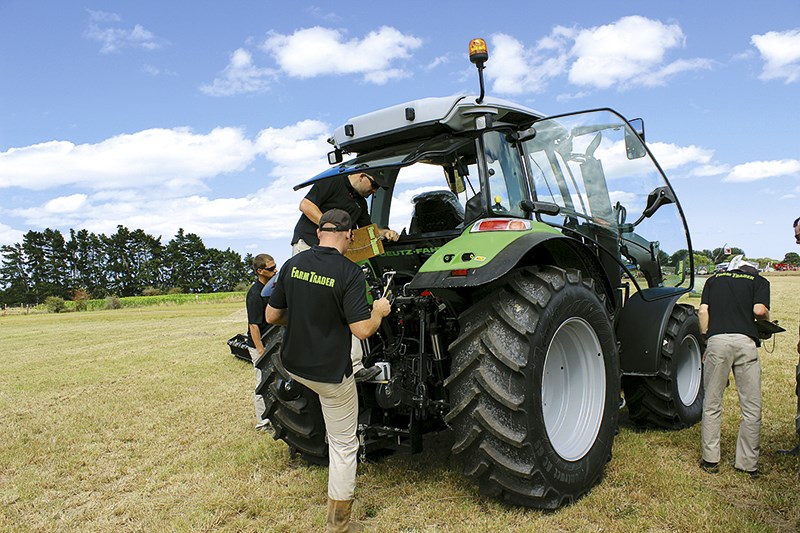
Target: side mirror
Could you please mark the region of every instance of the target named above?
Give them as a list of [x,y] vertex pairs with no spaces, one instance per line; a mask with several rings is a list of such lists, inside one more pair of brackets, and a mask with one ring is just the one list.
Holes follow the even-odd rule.
[[629,121],[630,128],[625,127],[625,141],[627,158],[630,160],[641,158],[646,155],[646,150],[643,143],[645,137],[643,120],[640,118]]
[[334,164],[341,163],[343,160],[343,155],[341,150],[337,149],[332,151],[327,154],[329,164],[333,165]]
[[649,218],[663,205],[675,203],[675,198],[671,190],[666,185],[655,189],[649,193],[646,206],[642,214],[642,218]]

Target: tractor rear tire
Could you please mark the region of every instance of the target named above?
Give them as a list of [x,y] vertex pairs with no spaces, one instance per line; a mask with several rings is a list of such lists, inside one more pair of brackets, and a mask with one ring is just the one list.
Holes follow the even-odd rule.
[[680,429],[692,426],[701,420],[704,395],[702,376],[702,356],[705,344],[700,333],[698,316],[692,305],[676,304],[671,313],[661,345],[660,367],[656,376],[648,377],[624,377],[623,384],[630,420],[640,426],[652,426],[667,429]]
[[445,383],[450,392],[451,410],[445,417],[454,432],[453,455],[463,463],[464,474],[476,480],[482,493],[514,505],[552,509],[571,503],[598,483],[611,456],[617,423],[620,388],[619,364],[613,328],[602,298],[595,292],[593,279],[584,279],[580,271],[547,266],[517,269],[483,290],[459,318],[461,333],[449,348],[453,359],[452,373]]
[[274,439],[285,441],[293,455],[298,454],[309,463],[321,465],[328,465],[328,446],[325,439],[326,433],[324,421],[318,395],[303,385],[291,379],[281,363],[280,352],[285,328],[273,326],[264,337],[265,353],[256,363],[256,367],[261,370],[261,380],[254,393],[263,397],[266,408],[265,415],[271,422],[274,429]]

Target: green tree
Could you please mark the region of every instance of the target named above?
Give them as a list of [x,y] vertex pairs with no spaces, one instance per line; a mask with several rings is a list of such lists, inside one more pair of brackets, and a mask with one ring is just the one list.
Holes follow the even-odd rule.
[[57,230],[47,229],[43,232],[29,231],[23,236],[22,249],[24,253],[25,269],[28,275],[30,291],[33,296],[33,303],[42,303],[47,296],[68,297],[73,288],[68,285],[68,274],[67,255],[63,235]]
[[786,254],[783,260],[784,264],[785,263],[797,266],[800,266],[800,254],[794,252],[790,252]]
[[117,232],[109,236],[101,235],[100,239],[103,245],[105,254],[105,268],[108,292],[120,296],[130,296],[139,294],[145,286],[160,286],[161,270],[160,266],[161,250],[160,238],[155,238],[146,234],[143,230],[139,229],[132,232],[122,225],[117,225]]
[[710,258],[705,255],[700,253],[693,254],[694,261],[694,265],[695,269],[702,267],[706,267],[707,270],[713,270],[713,263]]
[[164,248],[163,262],[166,284],[170,287],[177,287],[189,292],[202,292],[202,287],[207,286],[206,278],[210,275],[209,269],[205,262],[206,258],[206,248],[199,236],[192,233],[185,233],[182,227],[174,237]]
[[2,254],[2,264],[0,264],[0,286],[3,289],[0,295],[2,303],[7,305],[14,304],[23,303],[27,304],[34,303],[34,296],[32,290],[29,274],[27,270],[27,263],[23,246],[18,243],[13,245],[4,245],[0,247],[0,254]]
[[103,297],[108,294],[104,272],[105,259],[101,240],[98,236],[83,229],[76,231],[70,228],[70,238],[66,244],[67,259],[72,287],[83,289],[95,297]]
[[242,280],[247,278],[249,269],[242,260],[241,256],[237,253],[229,249],[222,251],[211,248],[207,250],[205,263],[207,266],[208,277],[207,282],[202,288],[203,292],[221,292],[232,291]]

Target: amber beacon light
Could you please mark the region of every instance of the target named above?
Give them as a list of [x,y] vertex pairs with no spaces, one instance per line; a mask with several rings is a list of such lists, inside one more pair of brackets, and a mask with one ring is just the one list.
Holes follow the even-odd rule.
[[483,74],[484,64],[488,59],[488,49],[485,40],[479,38],[471,40],[469,44],[469,57],[471,62],[475,64],[478,70],[480,87],[480,95],[476,102],[476,103],[481,104],[485,95]]

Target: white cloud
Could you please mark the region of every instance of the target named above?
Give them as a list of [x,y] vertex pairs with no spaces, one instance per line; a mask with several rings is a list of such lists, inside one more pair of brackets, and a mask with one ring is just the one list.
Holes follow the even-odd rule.
[[516,39],[506,34],[494,34],[491,39],[492,44],[490,60],[493,68],[486,71],[487,77],[493,82],[492,91],[507,94],[518,94],[536,92],[544,89],[548,80],[564,72],[567,58],[564,53],[557,53],[555,57],[547,57],[546,53],[556,49],[552,42],[546,41],[532,50],[526,50],[522,43]]
[[68,196],[64,196],[55,198],[45,203],[44,210],[50,213],[63,214],[77,211],[83,207],[86,203],[87,195],[83,194],[75,194]]
[[765,63],[760,78],[763,80],[784,79],[785,83],[791,83],[800,80],[800,28],[781,32],[772,31],[762,35],[753,35],[750,40],[758,50]]
[[[63,178],[47,176],[52,168],[60,168],[74,178],[69,184],[95,190],[43,200],[40,205],[8,210],[7,214],[20,219],[26,228],[84,228],[95,233],[113,233],[120,224],[130,228],[142,229],[149,234],[171,238],[179,227],[207,238],[240,239],[245,227],[248,236],[262,245],[273,238],[287,243],[299,215],[298,206],[307,189],[294,192],[291,187],[328,168],[326,160],[328,125],[318,121],[306,120],[281,129],[271,128],[261,131],[253,141],[244,138],[241,131],[231,128],[217,128],[207,135],[196,135],[184,130],[149,130],[134,135],[116,137],[95,145],[76,146],[69,143],[32,150],[23,148],[25,163],[16,162],[12,172],[4,159],[8,154],[0,154],[0,186],[11,186],[6,173],[24,172],[21,183],[35,179],[42,189],[64,185]],[[181,175],[196,180],[210,178],[242,167],[260,153],[271,163],[267,178],[260,176],[253,182],[267,184],[244,197],[209,197],[197,192],[197,187],[181,187],[165,188],[161,181],[149,177],[163,167],[165,179],[180,180]],[[22,233],[0,224],[0,243],[20,242]],[[108,178],[102,169],[124,168],[127,175]],[[141,163],[134,169],[129,154],[136,154]],[[153,136],[152,142],[139,142],[138,135]],[[84,179],[83,170],[93,176],[93,180]],[[57,147],[61,152],[54,156],[52,149]]]
[[667,77],[679,72],[709,67],[709,61],[700,59],[681,60],[665,65],[664,60],[667,50],[685,45],[685,37],[679,25],[675,24],[666,25],[658,21],[639,16],[628,16],[620,19],[614,23],[575,32],[574,43],[571,53],[575,60],[570,68],[569,79],[573,84],[603,88],[608,88],[615,85],[622,87],[633,85],[661,85]]
[[270,174],[284,184],[294,186],[329,168],[325,154],[333,148],[326,141],[330,132],[330,126],[320,121],[310,120],[305,120],[284,128],[268,128],[259,132],[255,142],[257,147],[264,157],[270,161],[272,166]]
[[734,166],[730,173],[725,177],[723,181],[730,182],[751,182],[773,177],[788,176],[796,176],[800,175],[800,160],[792,159],[784,159],[782,160],[760,161],[750,162]]
[[712,163],[702,165],[696,168],[692,171],[692,175],[700,177],[714,176],[724,174],[730,171],[730,166],[726,164],[718,164]]
[[274,57],[281,70],[291,77],[306,78],[327,75],[360,74],[367,83],[384,84],[390,80],[408,76],[408,72],[395,65],[410,56],[411,51],[422,45],[422,40],[411,35],[406,35],[394,28],[385,26],[370,33],[362,39],[345,40],[345,35],[339,30],[317,27],[298,30],[290,35],[271,33],[263,44],[263,49]]
[[[670,78],[680,73],[712,68],[712,61],[703,58],[680,59],[667,63],[667,52],[685,46],[685,37],[679,25],[669,24],[639,16],[622,17],[612,24],[583,29],[557,26],[529,50],[519,41],[505,34],[495,34],[492,38],[492,70],[486,73],[494,81],[493,88],[495,92],[510,94],[532,93],[542,90],[551,79],[566,72],[570,82],[576,86],[603,89],[615,87],[624,89],[635,86],[652,86],[663,85]],[[561,101],[583,96],[586,92],[580,92],[575,95],[561,95]]]
[[432,70],[444,64],[449,63],[450,59],[447,55],[442,55],[444,56],[439,56],[435,58],[431,63],[425,66],[425,70]]
[[21,243],[24,233],[23,231],[17,230],[7,225],[0,223],[0,245],[4,244]]
[[661,166],[666,171],[673,170],[688,165],[699,165],[704,167],[712,162],[714,151],[693,145],[685,146],[680,146],[669,143],[656,142],[648,144],[648,146]]
[[12,148],[5,152],[0,152],[0,188],[12,187],[39,190],[65,185],[77,185],[93,189],[139,188],[156,186],[177,189],[188,186],[196,186],[203,180],[222,173],[243,170],[258,153],[254,143],[247,139],[239,128],[215,128],[209,134],[195,134],[189,128],[167,129],[150,129],[135,133],[116,136],[96,144],[76,145],[67,141],[52,141],[20,148]]
[[128,29],[108,26],[110,24],[121,22],[121,17],[116,14],[89,10],[89,24],[84,36],[101,44],[100,52],[104,54],[117,52],[124,48],[137,48],[147,50],[154,50],[162,47],[165,42],[139,24]]
[[240,48],[231,54],[230,61],[223,71],[221,76],[216,78],[212,83],[200,87],[201,92],[211,96],[229,96],[239,94],[262,92],[269,87],[269,82],[277,73],[272,69],[256,67],[253,63],[251,53],[244,49]]
[[326,21],[331,22],[336,22],[342,19],[337,13],[323,11],[321,7],[315,6],[311,6],[306,9],[306,13],[312,17],[317,19]]

